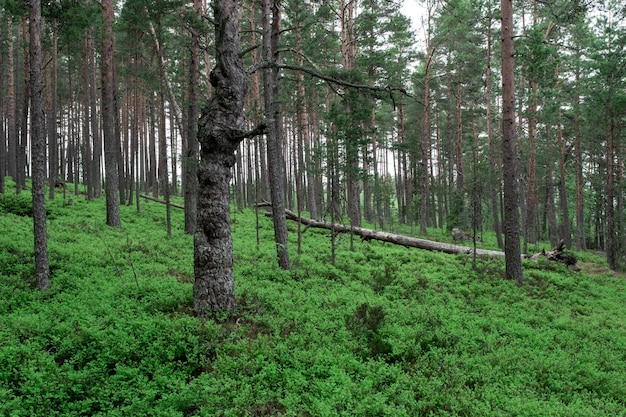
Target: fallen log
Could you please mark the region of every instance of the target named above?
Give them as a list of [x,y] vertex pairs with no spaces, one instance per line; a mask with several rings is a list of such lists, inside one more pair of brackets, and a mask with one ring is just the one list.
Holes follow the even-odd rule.
[[[148,200],[157,202],[161,204],[168,204],[166,201],[160,200],[156,198],[146,195],[141,194],[140,197],[141,197]],[[180,209],[184,209],[184,206],[182,205],[170,202],[169,201],[169,205],[172,207],[178,208]]]
[[[351,233],[355,235],[360,236],[363,241],[376,240],[404,246],[442,252],[452,254],[473,254],[474,250],[470,247],[451,244],[433,241],[401,235],[359,227],[352,227],[348,225],[336,224],[331,223],[298,216],[295,212],[289,210],[285,210],[285,215],[288,220],[298,221],[308,227],[327,229],[336,234],[341,233]],[[476,254],[488,256],[505,257],[503,252],[481,249],[476,249]],[[265,215],[271,217],[269,212]]]
[[[451,244],[433,241],[359,227],[352,227],[348,225],[338,224],[334,224],[329,222],[316,220],[299,216],[294,212],[289,210],[285,210],[285,215],[287,219],[299,222],[307,227],[305,229],[310,227],[330,230],[333,234],[344,233],[351,233],[361,237],[362,241],[376,240],[404,246],[452,254],[463,254],[470,255],[475,253],[472,247]],[[576,264],[576,258],[572,255],[565,254],[563,250],[563,241],[553,251],[547,252],[545,250],[540,253],[532,255],[522,255],[522,259],[537,259],[542,256],[549,260],[564,263],[573,270],[579,270]],[[477,256],[503,257],[505,256],[504,252],[477,248],[475,252]],[[268,212],[264,214],[270,218],[273,214]]]
[[543,257],[550,261],[554,261],[558,262],[563,263],[570,269],[575,271],[579,271],[580,269],[577,264],[577,259],[573,254],[565,252],[564,243],[562,239],[557,246],[551,251],[542,250],[542,252],[531,255],[529,259],[536,260]]

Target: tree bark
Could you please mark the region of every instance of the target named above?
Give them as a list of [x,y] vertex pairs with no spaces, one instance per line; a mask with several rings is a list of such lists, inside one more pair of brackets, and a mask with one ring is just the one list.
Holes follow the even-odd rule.
[[487,130],[489,154],[489,168],[490,176],[494,181],[493,186],[490,187],[491,208],[491,212],[493,220],[493,228],[496,235],[498,247],[502,249],[504,245],[502,238],[499,209],[499,187],[494,184],[500,184],[499,177],[499,171],[497,168],[498,153],[497,148],[494,144],[492,124],[492,80],[491,76],[492,42],[492,35],[491,16],[488,23],[487,53],[487,71],[485,80],[486,100]]
[[198,177],[199,185],[197,215],[198,225],[194,238],[194,272],[195,278],[193,295],[195,312],[200,316],[205,317],[219,311],[236,309],[235,288],[233,269],[233,251],[229,204],[230,182],[232,175],[231,169],[236,161],[234,154],[243,138],[263,132],[261,128],[247,134],[245,133],[244,102],[248,85],[247,75],[243,66],[239,35],[238,0],[213,0],[216,47],[216,64],[211,72],[210,81],[215,90],[209,103],[203,110],[199,123],[199,141],[201,145],[201,157],[198,169]]
[[537,189],[536,158],[535,143],[537,131],[537,98],[539,86],[537,80],[531,79],[529,82],[530,86],[528,110],[528,145],[529,149],[528,160],[528,172],[526,198],[526,211],[524,233],[524,249],[526,250],[528,243],[536,245],[538,237],[538,198]]
[[12,18],[9,17],[7,23],[7,91],[6,106],[7,118],[6,122],[7,126],[7,173],[15,182],[17,169],[16,163],[17,149],[17,130],[16,117],[17,107],[16,103],[17,97],[15,77],[16,72],[14,58],[14,46],[13,39]]
[[[29,0],[30,39],[30,75],[31,87],[30,91],[31,115],[31,131],[33,167],[32,176],[32,197],[33,211],[35,267],[38,290],[48,290],[50,286],[50,272],[48,258],[46,217],[45,189],[44,184],[46,176],[46,141],[44,127],[43,90],[41,33],[41,5],[40,0]],[[50,188],[55,188],[53,183]]]
[[102,0],[103,14],[102,64],[102,111],[105,152],[105,166],[106,176],[105,180],[106,214],[106,224],[113,227],[121,227],[120,208],[118,160],[118,150],[115,123],[114,90],[114,35],[113,31],[114,13],[112,0]]
[[[27,168],[26,157],[28,137],[29,104],[31,91],[30,72],[30,64],[29,47],[24,47],[24,58],[23,62],[24,68],[24,87],[23,94],[21,98],[22,102],[22,111],[18,118],[20,125],[20,129],[18,137],[17,155],[16,157],[17,171],[15,181],[18,195],[25,186],[26,172]],[[24,45],[28,45],[28,39],[29,37],[26,18],[22,18],[22,40]]]
[[194,234],[197,227],[197,220],[196,211],[197,207],[198,185],[197,173],[199,144],[197,136],[198,132],[198,119],[199,115],[198,104],[198,94],[200,70],[199,65],[200,53],[199,32],[195,25],[200,25],[201,19],[201,2],[198,0],[194,0],[193,4],[196,18],[191,26],[191,49],[189,69],[188,104],[186,146],[186,153],[184,157],[185,162],[184,177],[185,224],[185,232],[189,234]]
[[58,23],[55,19],[52,23],[52,65],[50,71],[49,100],[48,129],[49,166],[48,168],[49,172],[48,176],[50,185],[49,190],[49,199],[53,201],[55,193],[55,189],[54,185],[58,178],[58,148],[57,125],[57,74],[57,55],[58,33]]
[[586,249],[584,211],[584,198],[583,161],[582,138],[580,128],[580,95],[579,91],[580,85],[580,66],[577,64],[575,77],[576,85],[574,107],[574,152],[575,158],[574,162],[575,178],[575,194],[576,206],[575,210],[576,222],[576,250],[582,250]]
[[615,116],[611,113],[607,134],[607,150],[606,161],[607,173],[606,196],[606,247],[607,261],[608,265],[611,270],[616,270],[617,265],[616,260],[617,250],[616,232],[615,197],[616,191],[615,182],[615,160],[616,150],[615,139],[616,133],[615,120]]
[[572,240],[571,237],[569,207],[567,192],[567,184],[566,161],[569,153],[563,133],[562,116],[561,110],[559,108],[558,113],[557,133],[559,152],[560,155],[558,163],[559,169],[559,205],[561,216],[561,226],[559,229],[560,239],[562,239],[567,247],[571,247]]
[[91,77],[90,74],[90,68],[88,60],[89,54],[89,46],[86,35],[83,40],[83,50],[84,58],[82,70],[82,99],[83,105],[81,110],[79,110],[82,114],[81,121],[83,134],[85,138],[84,147],[84,151],[83,166],[87,169],[84,173],[87,199],[90,200],[93,198],[93,174],[92,170],[93,166],[92,159],[92,144],[91,140],[93,132],[91,132],[90,117],[89,113],[90,109],[90,90],[89,86]]
[[[267,142],[270,179],[270,193],[274,209],[281,213],[285,208],[285,185],[284,162],[282,148],[282,118],[280,106],[280,85],[277,68],[266,68],[263,73],[265,112],[266,119],[268,123]],[[278,46],[280,30],[280,6],[276,0],[263,0],[263,54],[265,62],[278,63]],[[287,271],[290,267],[290,263],[287,242],[287,229],[286,222],[280,217],[274,217],[274,230],[278,261],[279,266]]]
[[429,224],[429,208],[430,186],[430,165],[432,157],[431,152],[431,134],[430,111],[430,69],[435,50],[429,37],[427,44],[427,52],[424,77],[423,111],[422,118],[422,128],[420,144],[421,158],[420,162],[421,174],[421,180],[420,221],[420,232],[423,236],[427,234],[427,228]]
[[102,191],[101,161],[102,155],[102,142],[100,133],[100,129],[98,125],[97,102],[97,94],[95,52],[94,38],[92,29],[88,29],[86,34],[87,50],[87,57],[89,77],[89,120],[91,124],[91,129],[93,145],[93,150],[92,164],[90,172],[91,181],[93,186],[93,198],[100,198]]
[[503,172],[504,186],[504,219],[503,223],[505,236],[505,261],[507,278],[515,280],[518,285],[523,285],[523,274],[521,260],[519,221],[519,200],[517,178],[517,159],[515,113],[513,21],[513,15],[512,0],[501,0],[502,26],[502,67],[503,133],[503,150],[504,168]]
[[162,186],[161,186],[166,206],[166,233],[169,238],[171,235],[171,222],[170,199],[170,189],[168,168],[167,155],[166,121],[165,110],[165,97],[163,91],[159,91],[159,122],[158,126],[159,156],[159,178],[161,181]]

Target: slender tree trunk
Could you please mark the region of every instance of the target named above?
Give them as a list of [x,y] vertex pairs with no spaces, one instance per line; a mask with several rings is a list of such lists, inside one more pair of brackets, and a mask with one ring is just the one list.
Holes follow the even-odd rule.
[[115,126],[114,87],[114,35],[113,31],[114,13],[112,0],[102,0],[103,12],[102,66],[102,111],[105,152],[105,174],[106,224],[113,227],[121,227],[120,208],[118,158],[119,150]]
[[16,163],[17,151],[17,128],[16,119],[17,107],[16,103],[17,95],[15,77],[16,71],[14,59],[14,44],[13,40],[14,36],[11,18],[9,16],[7,24],[7,31],[8,35],[7,44],[7,99],[6,103],[7,121],[7,173],[15,182],[17,169]]
[[[265,104],[265,113],[268,124],[267,141],[271,190],[272,210],[281,213],[285,208],[285,192],[284,187],[285,183],[284,164],[282,149],[282,116],[279,102],[280,92],[280,82],[278,78],[278,70],[274,68],[266,68],[263,73],[263,77]],[[276,0],[263,0],[263,52],[265,62],[278,63],[278,45],[280,30],[280,6]],[[290,269],[290,264],[287,243],[287,228],[285,219],[280,216],[274,216],[274,232],[279,266],[283,269]]]
[[170,145],[170,154],[171,176],[170,186],[171,188],[170,195],[178,195],[178,165],[177,160],[178,139],[180,130],[177,131],[176,125],[172,119],[173,115],[171,109],[171,103],[170,106],[169,119]]
[[524,233],[524,252],[527,252],[526,247],[529,243],[536,246],[538,235],[538,201],[537,188],[535,143],[537,128],[537,104],[538,82],[534,80],[530,80],[530,92],[528,112],[528,145],[529,149],[528,160],[528,172],[526,198],[526,211]]
[[[22,110],[19,118],[20,128],[16,162],[17,164],[16,184],[17,194],[25,187],[25,181],[27,173],[26,155],[27,149],[28,136],[29,106],[31,90],[30,73],[30,63],[29,48],[24,48],[24,88],[22,97]],[[28,45],[29,36],[26,18],[22,18],[22,39],[24,44]]]
[[84,166],[86,166],[86,171],[84,172],[87,198],[89,201],[94,197],[93,188],[93,175],[92,136],[89,111],[90,111],[90,92],[89,83],[91,78],[89,73],[90,69],[88,62],[89,51],[88,48],[87,36],[85,36],[83,40],[83,47],[84,63],[82,69],[82,78],[83,88],[81,97],[82,99],[82,109],[78,111],[82,112],[82,133],[85,138],[84,145],[85,149]]
[[496,235],[498,246],[501,250],[504,246],[500,222],[499,208],[498,204],[499,200],[499,195],[498,191],[500,187],[494,184],[500,184],[500,176],[497,167],[497,161],[498,147],[494,143],[492,123],[492,93],[491,60],[492,41],[491,18],[490,18],[488,27],[487,64],[487,72],[485,81],[486,99],[487,128],[489,155],[489,167],[490,177],[493,181],[490,191],[491,209],[493,224],[493,229]]
[[[311,146],[310,144],[312,135],[310,125],[309,109],[304,81],[304,75],[301,71],[296,74],[298,96],[297,100],[298,108],[298,134],[299,146],[298,157],[300,173],[303,181],[305,190],[300,190],[300,197],[304,200],[306,195],[306,206],[312,219],[317,219],[318,215],[315,189],[316,185],[312,174],[313,168],[311,158]],[[300,19],[298,16],[295,23],[296,48],[300,51],[302,50],[302,29]],[[302,66],[304,62],[302,55],[298,54],[296,58],[298,65]]]
[[58,150],[57,127],[57,68],[57,23],[56,20],[52,22],[52,56],[50,84],[48,89],[49,93],[48,135],[48,152],[49,156],[48,167],[49,175],[48,173],[50,187],[49,188],[49,199],[53,201],[55,192],[55,185],[58,178]]
[[546,176],[546,202],[545,202],[548,221],[548,238],[552,247],[558,244],[559,238],[556,216],[556,211],[554,205],[555,198],[554,179],[554,175],[552,163],[549,163],[548,170]]
[[580,68],[576,67],[576,91],[574,111],[574,163],[575,174],[576,216],[576,250],[586,250],[584,213],[584,202],[583,162],[582,139],[580,128],[580,97],[578,92],[578,88],[580,80]]
[[101,162],[102,156],[102,142],[100,133],[99,120],[97,110],[97,101],[96,68],[95,49],[93,33],[93,29],[88,29],[86,37],[87,47],[87,57],[89,77],[89,82],[88,86],[89,94],[89,120],[91,124],[91,134],[93,146],[93,152],[92,163],[90,173],[91,181],[93,185],[93,198],[101,198],[102,188]]
[[199,115],[198,104],[198,94],[200,70],[199,64],[200,54],[199,32],[195,25],[201,23],[201,2],[198,0],[194,0],[193,5],[197,20],[191,28],[191,49],[189,69],[189,82],[187,126],[185,163],[184,178],[185,232],[189,234],[195,233],[197,226],[197,217],[196,212],[197,208],[198,186],[197,174],[199,145],[198,140],[198,119]]
[[154,98],[154,94],[151,94],[149,100],[148,106],[149,120],[149,135],[148,140],[149,152],[148,150],[149,158],[149,164],[148,183],[154,198],[158,198],[159,191],[158,180],[158,163],[156,155],[157,151],[156,150],[157,143],[156,142],[156,132],[155,130],[156,122]]
[[[50,273],[48,257],[46,215],[45,188],[44,184],[46,175],[46,142],[44,128],[43,90],[41,33],[42,27],[40,0],[29,0],[30,41],[29,48],[30,52],[31,110],[31,130],[33,166],[32,177],[32,195],[33,211],[35,267],[37,282],[37,289],[47,291],[50,287]],[[51,188],[54,188],[54,184],[50,184]]]
[[616,250],[617,246],[616,235],[615,194],[616,194],[615,185],[615,157],[616,153],[615,136],[615,115],[610,115],[609,125],[607,135],[607,152],[606,159],[607,173],[606,196],[606,246],[607,262],[610,269],[615,271],[617,266],[616,257]]
[[558,115],[557,136],[560,156],[558,164],[559,168],[559,206],[562,220],[560,230],[560,239],[562,239],[567,248],[571,248],[572,242],[569,218],[569,212],[567,191],[566,170],[566,160],[568,156],[568,152],[563,134],[563,128],[561,122],[562,117],[560,109]]
[[465,204],[463,196],[464,196],[464,189],[465,185],[464,181],[465,175],[463,163],[463,128],[462,97],[462,88],[460,80],[457,81],[456,104],[456,146],[455,150],[456,174],[456,193],[461,202],[461,211],[464,211]]
[[430,66],[434,53],[434,49],[429,40],[427,46],[427,54],[425,66],[424,83],[423,108],[422,121],[422,132],[420,144],[421,156],[420,169],[421,167],[421,187],[420,222],[420,233],[426,236],[429,219],[430,178],[431,144],[430,107]]
[[504,219],[505,249],[505,261],[507,278],[515,280],[518,285],[523,285],[523,274],[521,262],[521,255],[519,225],[519,206],[517,176],[517,159],[515,113],[514,59],[513,30],[513,15],[512,0],[501,0],[502,26],[502,86],[503,118],[504,198]]
[[169,238],[171,235],[171,219],[170,196],[169,175],[168,171],[167,152],[166,123],[165,106],[165,98],[164,94],[161,90],[159,93],[159,122],[158,126],[159,146],[159,178],[162,185],[161,187],[166,206],[166,233]]

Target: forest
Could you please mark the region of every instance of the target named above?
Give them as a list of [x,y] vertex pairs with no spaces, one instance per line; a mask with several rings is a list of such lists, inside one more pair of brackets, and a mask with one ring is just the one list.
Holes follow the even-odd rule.
[[626,335],[622,319],[626,257],[626,140],[626,6],[617,0],[388,0],[228,0],[26,1],[0,0],[0,81],[0,285],[0,412],[9,415],[377,415],[623,415]]

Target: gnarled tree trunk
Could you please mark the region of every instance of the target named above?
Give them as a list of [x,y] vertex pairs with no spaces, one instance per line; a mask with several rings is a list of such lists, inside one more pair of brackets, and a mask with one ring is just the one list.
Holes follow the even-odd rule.
[[201,157],[198,169],[198,181],[199,185],[197,215],[198,226],[194,238],[194,309],[199,316],[207,316],[214,312],[235,309],[236,305],[233,269],[233,252],[229,205],[229,185],[232,175],[231,169],[236,161],[235,152],[240,142],[246,137],[260,133],[262,128],[246,134],[244,130],[244,101],[247,90],[247,77],[240,54],[238,7],[238,0],[213,0],[216,43],[216,64],[211,72],[210,80],[215,92],[207,106],[203,111],[199,124],[198,138],[201,146]]

